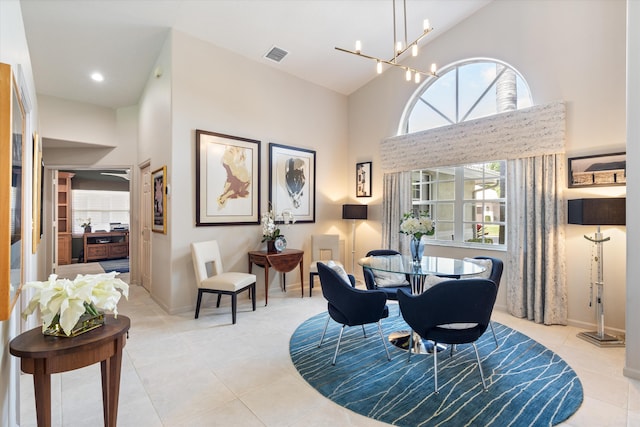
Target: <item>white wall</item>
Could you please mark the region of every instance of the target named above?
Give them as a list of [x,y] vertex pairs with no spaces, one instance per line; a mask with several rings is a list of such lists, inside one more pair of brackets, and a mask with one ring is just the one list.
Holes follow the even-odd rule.
[[[628,189],[627,206],[627,218],[638,218],[634,215],[640,208],[640,179],[639,175],[640,167],[640,25],[640,2],[633,0],[628,0],[627,61],[627,161],[629,181],[627,185]],[[638,223],[628,221],[627,234],[627,301],[626,322],[627,326],[626,347],[627,347],[624,374],[640,380],[640,309],[640,286],[638,286],[638,277],[640,277],[640,263],[636,262],[640,259],[640,228]]]
[[[442,66],[469,58],[486,57],[502,60],[514,66],[528,81],[535,103],[540,104],[563,99],[567,105],[567,132],[566,149],[569,156],[625,150],[625,2],[618,0],[544,2],[523,0],[518,2],[499,1],[491,3],[445,34],[439,36],[423,48],[415,63],[417,68],[428,69],[432,61]],[[373,212],[379,217],[382,192],[382,175],[378,167],[380,163],[378,144],[382,139],[396,134],[405,104],[417,87],[405,81],[402,70],[393,69],[386,72],[349,97],[350,141],[349,163],[373,160]],[[595,323],[595,311],[588,307],[588,291],[590,245],[582,236],[596,231],[587,227],[567,226],[567,279],[569,291],[569,318],[571,323],[593,329]],[[613,240],[605,246],[605,282],[606,326],[620,330],[625,329],[625,261],[624,228],[606,227],[602,231]],[[380,225],[367,221],[368,233],[359,233],[358,256],[362,256],[367,249],[381,245]],[[610,187],[605,189],[579,191],[566,189],[565,198],[573,198],[596,195],[611,196],[625,195],[625,187]],[[475,255],[476,251],[456,250],[431,247],[428,252],[461,256]],[[505,305],[504,292],[500,292],[498,307]]]
[[[345,97],[186,35],[173,31],[158,62],[165,71],[160,79],[151,78],[141,102],[141,135],[140,160],[149,157],[153,168],[168,164],[168,180],[171,190],[168,200],[168,235],[154,233],[152,242],[153,254],[152,296],[170,313],[191,310],[195,307],[196,289],[189,244],[195,241],[217,239],[222,243],[223,263],[227,270],[247,271],[247,250],[262,249],[260,225],[195,227],[195,130],[199,129],[252,139],[261,140],[261,208],[264,213],[268,203],[268,144],[272,142],[316,151],[316,223],[298,223],[284,229],[289,247],[305,249],[305,265],[310,257],[310,234],[331,232],[341,234],[344,238],[349,226],[341,220],[341,204],[346,201],[347,175],[346,147],[347,141],[347,101]],[[258,297],[263,298],[264,280],[262,270],[258,271]],[[289,283],[300,282],[297,268],[286,278]],[[158,135],[159,130],[166,131],[167,123],[171,123],[171,141],[166,134]],[[278,289],[278,279],[273,272],[271,276],[272,289]],[[165,108],[171,104],[170,119]],[[160,81],[165,79],[171,82],[170,87]],[[308,274],[305,266],[305,283]]]

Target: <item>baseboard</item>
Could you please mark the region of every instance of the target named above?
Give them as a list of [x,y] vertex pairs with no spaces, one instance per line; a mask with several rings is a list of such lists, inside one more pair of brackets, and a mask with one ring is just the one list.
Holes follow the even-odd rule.
[[638,380],[640,380],[640,370],[626,367],[624,367],[623,370],[623,374],[624,376]]

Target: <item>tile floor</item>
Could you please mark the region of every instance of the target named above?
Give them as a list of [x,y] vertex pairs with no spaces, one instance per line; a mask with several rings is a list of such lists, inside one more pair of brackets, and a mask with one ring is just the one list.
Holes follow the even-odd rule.
[[[320,395],[300,377],[290,360],[288,350],[289,338],[297,326],[307,318],[327,309],[320,290],[316,285],[313,297],[300,298],[300,289],[290,285],[286,293],[280,291],[276,279],[270,290],[268,307],[263,306],[264,296],[259,289],[257,311],[252,313],[248,298],[240,297],[237,325],[232,325],[229,303],[216,310],[214,295],[206,295],[199,319],[195,320],[192,312],[175,315],[167,315],[140,286],[131,286],[129,301],[119,303],[119,312],[130,317],[132,324],[123,360],[118,421],[120,427],[187,426],[362,426],[386,425],[344,409]],[[577,328],[559,326],[545,327],[495,311],[494,319],[526,334],[552,349],[564,358],[580,376],[585,392],[584,405],[562,426],[640,426],[640,382],[623,376],[624,348],[601,349],[576,337]],[[72,426],[102,425],[102,408],[99,363],[91,367],[52,376],[52,417],[54,426]],[[31,375],[21,375],[21,427],[36,426],[32,379]]]

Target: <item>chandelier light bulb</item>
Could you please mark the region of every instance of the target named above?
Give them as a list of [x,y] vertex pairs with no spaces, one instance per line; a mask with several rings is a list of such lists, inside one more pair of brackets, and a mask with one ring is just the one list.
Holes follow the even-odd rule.
[[396,44],[396,50],[397,52],[401,52],[403,49],[402,42],[400,41],[399,40]]
[[412,46],[412,56],[415,57],[418,55],[418,47],[417,43],[414,43]]
[[360,40],[357,40],[355,46],[355,50],[357,53],[361,53],[362,45]]
[[407,69],[406,72],[405,76],[407,81],[411,81],[412,79],[412,74],[410,69]]
[[432,63],[431,68],[431,72],[434,76],[436,73],[436,69],[437,71],[436,64],[434,63]]
[[421,79],[421,76],[419,72],[416,72],[414,78],[414,80],[416,84],[420,83]]
[[427,31],[430,29],[430,23],[428,19],[425,19],[423,22],[423,28],[426,32]]
[[382,63],[379,61],[377,61],[376,70],[378,74],[381,74],[382,72]]

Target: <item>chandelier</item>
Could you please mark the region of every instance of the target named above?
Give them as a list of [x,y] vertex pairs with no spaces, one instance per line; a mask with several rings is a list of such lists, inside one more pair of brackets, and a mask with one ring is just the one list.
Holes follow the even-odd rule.
[[429,19],[425,19],[423,25],[423,33],[413,41],[409,43],[407,37],[407,27],[406,0],[403,0],[404,38],[404,42],[398,39],[396,24],[396,1],[393,0],[393,27],[394,33],[393,48],[394,56],[390,59],[384,59],[362,53],[362,44],[360,40],[356,41],[355,50],[351,50],[338,47],[335,47],[336,50],[376,61],[376,69],[378,74],[382,73],[384,64],[401,68],[405,70],[405,77],[407,81],[413,80],[419,84],[422,75],[437,77],[436,70],[436,63],[432,64],[429,72],[425,72],[409,66],[404,65],[398,62],[403,55],[410,50],[413,57],[418,55],[418,43],[434,29],[430,27]]

